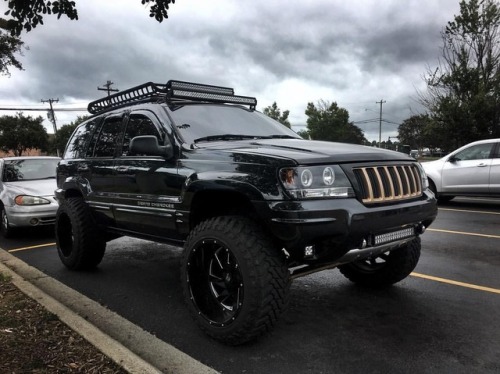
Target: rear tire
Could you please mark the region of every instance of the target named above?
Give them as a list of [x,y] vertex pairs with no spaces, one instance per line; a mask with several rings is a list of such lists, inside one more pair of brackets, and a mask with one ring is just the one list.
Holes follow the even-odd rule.
[[87,270],[95,268],[101,261],[104,255],[106,243],[98,229],[87,205],[83,199],[79,197],[74,197],[63,200],[59,206],[56,217],[56,222],[55,229],[58,254],[61,260],[66,267],[72,270]]
[[181,279],[185,300],[192,317],[200,328],[211,337],[228,345],[238,345],[249,341],[271,330],[288,305],[290,284],[290,279],[284,256],[272,243],[257,224],[243,217],[233,216],[223,216],[209,219],[199,224],[190,234],[185,244],[181,270]]
[[377,257],[356,261],[343,265],[339,266],[340,272],[351,281],[365,286],[374,287],[384,287],[389,286],[402,280],[408,276],[413,271],[417,264],[420,256],[421,248],[420,238],[416,238],[403,247],[389,252],[386,252]]

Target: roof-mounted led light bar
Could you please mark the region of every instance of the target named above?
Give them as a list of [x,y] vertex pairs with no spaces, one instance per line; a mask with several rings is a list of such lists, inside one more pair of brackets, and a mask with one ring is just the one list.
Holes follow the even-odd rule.
[[230,103],[250,106],[251,109],[256,109],[257,99],[252,97],[234,95],[234,89],[227,87],[215,86],[195,83],[171,80],[166,85],[149,82],[91,102],[88,106],[88,111],[92,114],[96,114],[132,103],[145,102],[151,102],[161,100],[171,103],[178,101],[197,102]]
[[167,95],[167,100],[178,99],[197,101],[203,101],[219,103],[231,103],[235,104],[248,105],[253,109],[255,109],[257,102],[256,98],[252,97],[234,95],[234,90],[231,88],[218,86],[214,86],[189,82],[173,81],[172,80],[166,83]]

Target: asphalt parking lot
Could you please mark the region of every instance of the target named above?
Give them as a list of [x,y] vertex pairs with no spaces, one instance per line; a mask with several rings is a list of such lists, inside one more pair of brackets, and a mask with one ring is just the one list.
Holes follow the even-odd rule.
[[179,261],[180,249],[166,245],[124,238],[109,242],[104,260],[96,272],[76,273],[66,270],[58,260],[51,231],[34,231],[14,239],[0,241],[0,246],[15,256],[112,310],[203,363],[223,373],[494,373],[500,372],[500,200],[457,198],[451,202],[440,206],[438,218],[422,237],[422,254],[419,264],[412,275],[392,288],[376,291],[353,285],[334,269],[297,279],[292,286],[292,301],[290,309],[272,333],[253,343],[238,347],[228,347],[212,341],[199,331],[190,318],[184,306],[180,288]]

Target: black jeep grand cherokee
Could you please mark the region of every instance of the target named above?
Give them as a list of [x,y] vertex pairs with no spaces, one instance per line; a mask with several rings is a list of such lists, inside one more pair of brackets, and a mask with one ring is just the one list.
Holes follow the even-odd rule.
[[88,110],[94,115],[74,131],[57,170],[59,209],[56,222],[57,252],[66,267],[76,270],[96,267],[102,261],[107,241],[125,235],[182,245],[181,281],[187,305],[195,321],[210,336],[227,344],[242,344],[271,329],[287,306],[291,279],[335,266],[350,280],[371,286],[388,286],[407,277],[417,264],[421,247],[419,235],[435,220],[437,210],[434,195],[429,191],[426,176],[417,162],[405,154],[357,145],[305,140],[281,124],[256,111],[256,98],[235,95],[231,88],[170,80],[166,85],[147,83],[90,103]]

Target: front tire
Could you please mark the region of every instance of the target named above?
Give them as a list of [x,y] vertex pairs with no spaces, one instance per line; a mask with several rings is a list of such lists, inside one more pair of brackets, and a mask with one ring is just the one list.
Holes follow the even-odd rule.
[[106,244],[99,231],[88,207],[84,200],[79,197],[74,197],[63,200],[59,206],[56,217],[56,223],[55,227],[57,248],[59,257],[65,266],[72,270],[87,270],[95,268],[101,261],[104,255]]
[[343,265],[339,266],[340,272],[351,281],[365,286],[376,287],[384,287],[389,286],[402,280],[408,276],[413,271],[417,264],[420,256],[421,248],[421,242],[419,237],[398,249],[384,253],[379,256],[356,261]]
[[279,252],[258,225],[246,218],[234,216],[230,217],[223,216],[209,219],[199,224],[190,234],[185,244],[181,270],[181,279],[185,300],[192,316],[199,327],[214,339],[230,345],[238,345],[249,341],[271,330],[287,306],[289,297],[290,279],[283,254]]
[[2,236],[5,238],[12,238],[14,229],[10,226],[7,214],[4,207],[2,205],[0,214],[1,216],[1,226]]

